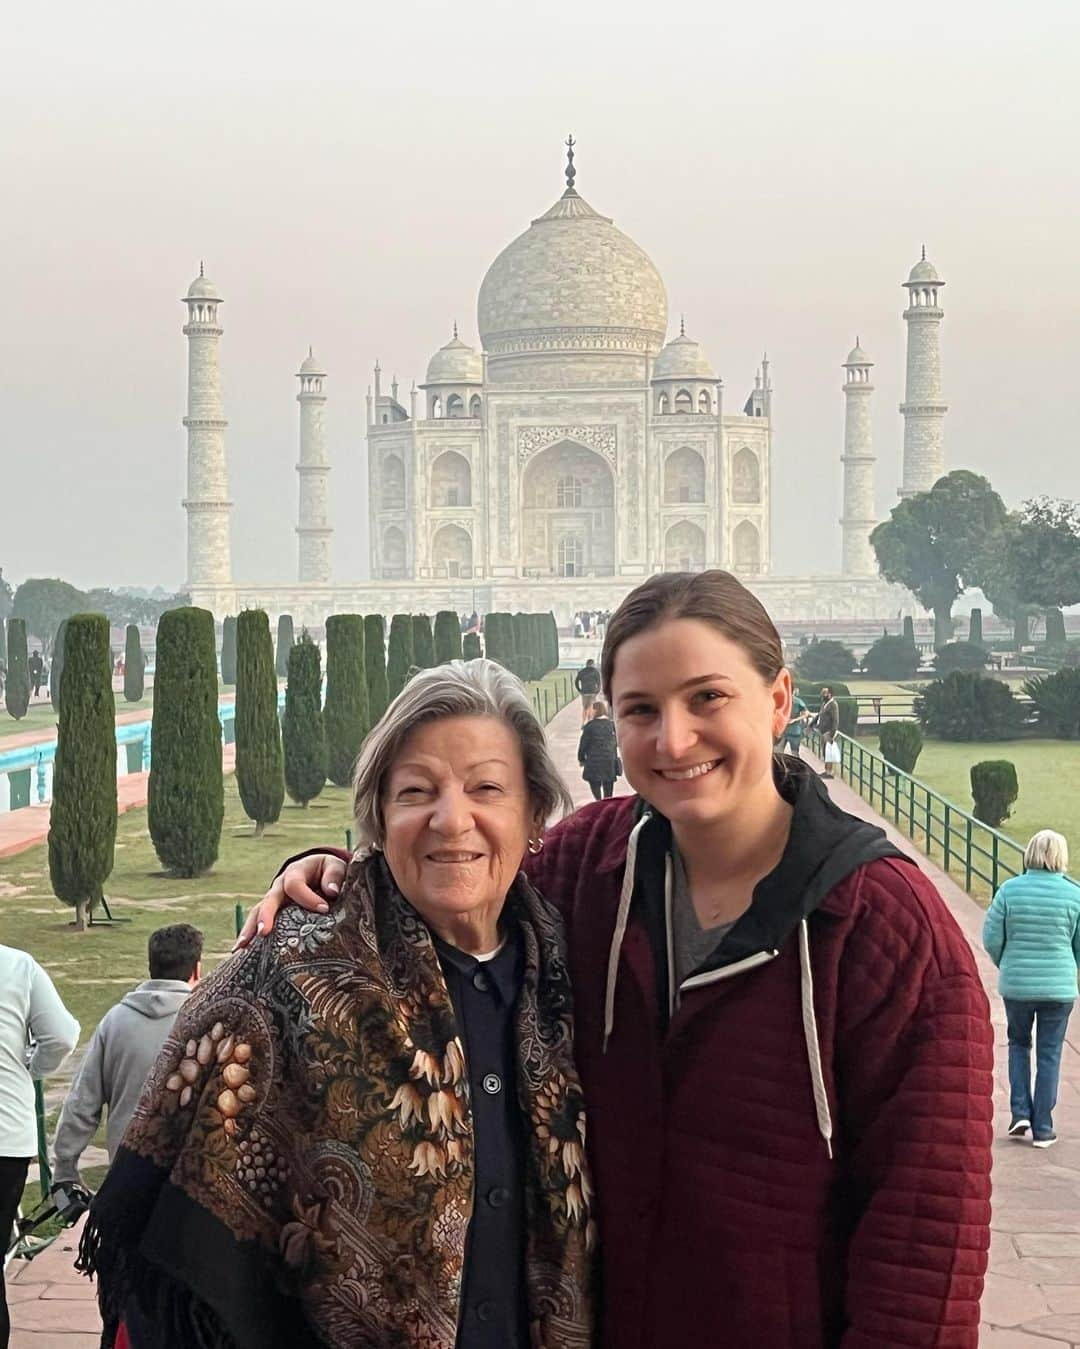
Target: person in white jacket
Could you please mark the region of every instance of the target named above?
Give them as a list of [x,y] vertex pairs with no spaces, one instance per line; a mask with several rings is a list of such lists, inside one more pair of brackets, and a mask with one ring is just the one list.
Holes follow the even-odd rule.
[[175,924],[155,930],[148,941],[149,978],[128,993],[100,1020],[63,1105],[54,1140],[54,1180],[59,1183],[77,1183],[79,1158],[98,1130],[103,1110],[107,1112],[106,1143],[111,1162],[139,1100],[148,1075],[180,1009],[200,977],[203,933],[189,924]]
[[[34,1082],[55,1072],[78,1043],[80,1023],[68,1012],[47,973],[27,952],[0,945],[0,1232],[7,1247],[31,1160],[37,1154],[37,1134],[34,1101]],[[10,1323],[3,1280],[0,1276],[0,1349],[8,1349]]]

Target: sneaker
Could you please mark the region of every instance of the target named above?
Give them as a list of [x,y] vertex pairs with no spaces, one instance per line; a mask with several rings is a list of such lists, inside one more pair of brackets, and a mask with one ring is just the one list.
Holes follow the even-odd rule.
[[1057,1133],[1052,1133],[1044,1138],[1037,1138],[1033,1140],[1033,1148],[1046,1149],[1055,1145],[1058,1141]]
[[1008,1129],[1008,1137],[1022,1140],[1026,1135],[1030,1127],[1030,1122],[1026,1117],[1012,1120]]

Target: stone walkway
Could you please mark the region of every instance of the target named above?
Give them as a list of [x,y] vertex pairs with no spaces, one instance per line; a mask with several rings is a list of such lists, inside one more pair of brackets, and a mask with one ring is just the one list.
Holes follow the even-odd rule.
[[[1055,1121],[1063,1142],[1046,1154],[1004,1138],[1008,1117],[1004,1012],[994,990],[996,973],[981,950],[982,909],[943,872],[918,854],[909,841],[885,824],[892,841],[914,858],[934,881],[969,940],[990,995],[998,1044],[996,1099],[998,1140],[995,1144],[993,1235],[980,1338],[981,1349],[1053,1349],[1054,1345],[1080,1349],[1080,1022],[1075,1022],[1064,1050],[1060,1099]],[[66,1234],[34,1262],[20,1267],[8,1282],[13,1324],[12,1349],[96,1349],[98,1321],[89,1284],[72,1271],[78,1235]],[[564,709],[549,727],[549,739],[577,805],[592,798],[575,764],[581,710],[576,704]],[[881,825],[882,821],[844,783],[834,782],[829,789],[841,807]]]

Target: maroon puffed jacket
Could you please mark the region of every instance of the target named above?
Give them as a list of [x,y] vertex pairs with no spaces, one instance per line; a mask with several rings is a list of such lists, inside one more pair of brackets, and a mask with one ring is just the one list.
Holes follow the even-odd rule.
[[585,1091],[602,1260],[602,1343],[612,1349],[977,1349],[980,1299],[989,1248],[993,1043],[988,1004],[966,941],[931,883],[874,828],[837,809],[816,777],[796,764],[777,784],[795,807],[791,836],[780,864],[755,890],[753,902],[708,964],[675,990],[669,989],[669,825],[634,796],[594,803],[547,831],[544,850],[525,864],[530,880],[565,916],[574,989],[576,1054]]

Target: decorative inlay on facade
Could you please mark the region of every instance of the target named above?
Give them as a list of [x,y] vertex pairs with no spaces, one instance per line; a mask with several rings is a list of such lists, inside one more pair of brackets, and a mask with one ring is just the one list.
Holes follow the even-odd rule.
[[571,440],[601,453],[610,463],[615,464],[617,437],[615,425],[586,426],[582,425],[558,425],[553,426],[522,427],[517,430],[517,454],[519,462],[523,463],[536,453],[562,440]]
[[505,333],[488,337],[488,355],[504,355],[544,351],[573,351],[613,350],[654,354],[664,342],[662,333],[633,329],[618,329],[606,327],[576,328],[550,329],[539,332]]

